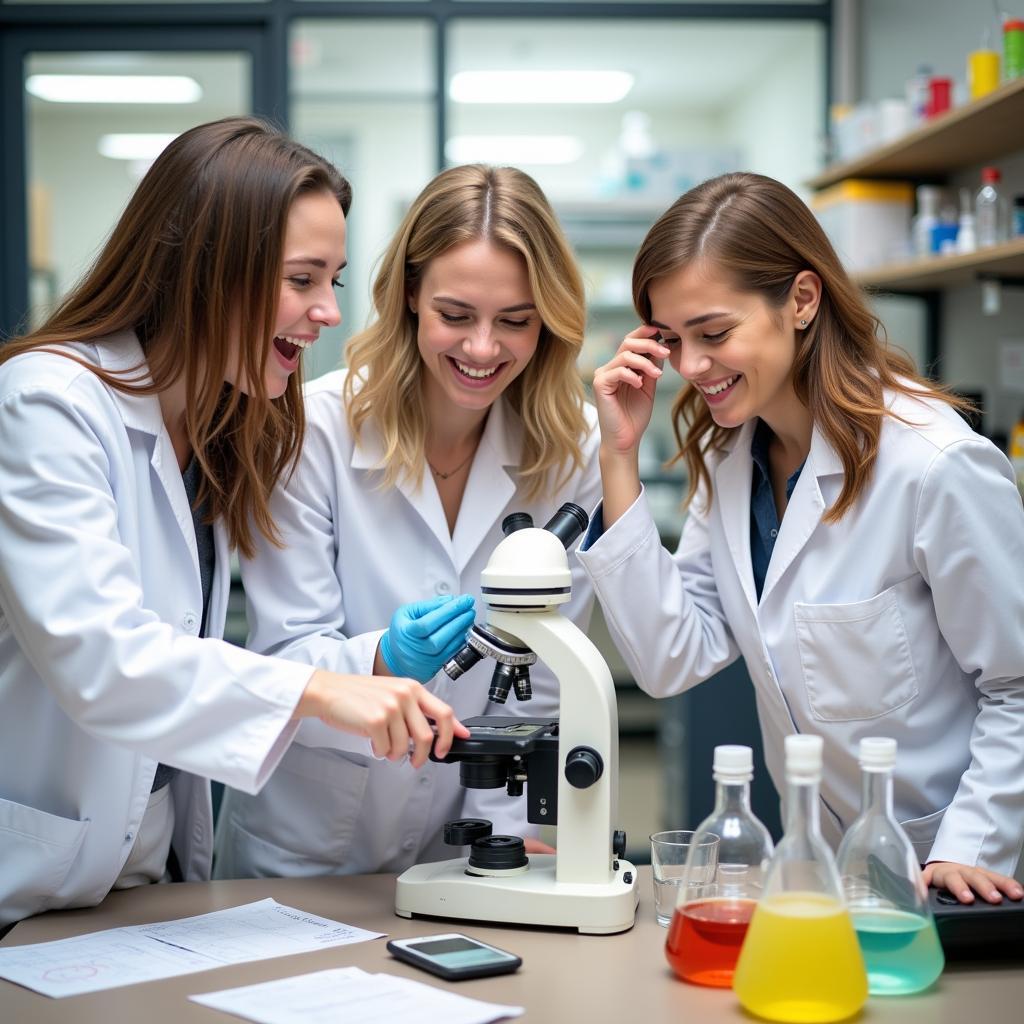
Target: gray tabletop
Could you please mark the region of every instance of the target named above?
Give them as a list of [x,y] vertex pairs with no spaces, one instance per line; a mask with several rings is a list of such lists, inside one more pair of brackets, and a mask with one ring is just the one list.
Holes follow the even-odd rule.
[[[449,984],[390,958],[383,939],[311,953],[257,962],[63,999],[51,999],[0,980],[0,1022],[10,1024],[58,1022],[80,1024],[208,1022],[238,1020],[189,1001],[187,996],[334,967],[354,965],[369,971],[400,975],[479,999],[524,1006],[528,1022],[612,1022],[626,1024],[711,1024],[754,1020],[740,1009],[731,991],[698,988],[676,980],[662,955],[666,931],[654,921],[649,867],[641,869],[641,903],[634,929],[613,936],[584,936],[565,931],[432,920],[406,920],[393,915],[394,875],[236,881],[152,886],[112,894],[97,908],[41,915],[17,925],[1,944],[16,945],[62,938],[112,927],[192,916],[269,897],[303,910],[394,937],[406,937],[458,930],[519,954],[524,962],[518,973]],[[928,1024],[1020,1024],[1024,1019],[1024,970],[1019,966],[951,966],[932,990],[920,996],[871,1000],[856,1021]]]

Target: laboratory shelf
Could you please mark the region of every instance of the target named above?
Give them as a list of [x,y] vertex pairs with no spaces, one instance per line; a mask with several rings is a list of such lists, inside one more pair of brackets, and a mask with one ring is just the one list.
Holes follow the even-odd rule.
[[807,183],[809,187],[819,189],[851,177],[887,178],[898,177],[944,179],[952,171],[994,160],[1019,150],[1024,140],[1024,76],[1007,83],[988,95],[928,121],[912,132],[890,143],[850,160],[830,165]]
[[935,290],[967,284],[984,277],[1019,279],[1024,280],[1024,237],[1019,237],[971,253],[935,257],[881,265],[852,275],[854,280],[863,287],[885,292],[915,292]]

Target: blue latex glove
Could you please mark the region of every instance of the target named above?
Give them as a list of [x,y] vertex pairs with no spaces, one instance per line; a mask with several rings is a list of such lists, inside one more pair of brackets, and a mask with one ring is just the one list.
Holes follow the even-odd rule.
[[387,631],[380,640],[380,653],[389,670],[395,675],[410,677],[424,683],[431,679],[452,656],[464,645],[466,636],[475,619],[474,598],[469,594],[455,597],[445,596],[403,605],[396,610]]

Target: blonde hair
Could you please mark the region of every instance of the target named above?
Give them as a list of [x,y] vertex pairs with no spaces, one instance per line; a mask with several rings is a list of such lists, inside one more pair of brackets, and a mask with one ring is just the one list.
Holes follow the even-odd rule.
[[403,474],[418,485],[423,479],[427,422],[421,382],[423,371],[417,344],[417,320],[407,302],[432,260],[456,246],[482,238],[522,256],[542,326],[536,354],[504,393],[525,428],[518,477],[528,500],[569,477],[583,462],[580,440],[586,433],[583,386],[575,365],[583,340],[586,316],[583,285],[572,251],[544,194],[533,179],[515,168],[468,165],[445,170],[431,181],[412,204],[385,253],[373,287],[376,322],[350,340],[346,350],[349,372],[343,389],[349,422],[356,440],[371,417],[383,437],[382,486],[393,486]]
[[[653,224],[636,257],[633,273],[634,306],[645,323],[651,320],[650,285],[699,259],[707,262],[731,279],[740,290],[759,294],[773,311],[783,308],[798,274],[809,269],[819,276],[823,288],[818,311],[807,329],[799,332],[792,375],[795,392],[839,457],[845,474],[839,497],[823,518],[835,523],[849,511],[869,482],[877,456],[883,416],[901,419],[885,407],[885,390],[940,400],[964,412],[970,404],[918,375],[910,359],[878,338],[882,326],[842,266],[817,219],[792,191],[774,179],[750,173],[731,173],[707,181],[684,194]],[[703,485],[710,506],[712,488],[705,453],[721,449],[733,429],[716,425],[698,389],[686,383],[673,404],[672,417],[679,450],[672,463],[684,458],[690,476],[689,502]]]
[[[346,214],[352,201],[350,185],[330,163],[260,119],[239,116],[197,126],[177,137],[158,157],[140,183],[90,271],[39,330],[2,346],[0,363],[32,350],[56,351],[83,364],[109,387],[127,394],[157,395],[183,377],[186,388],[185,428],[202,475],[197,502],[209,500],[212,518],[224,521],[231,543],[247,557],[255,552],[254,527],[270,541],[280,543],[268,504],[276,480],[296,461],[305,429],[300,377],[293,373],[281,398],[268,399],[263,382],[264,367],[270,355],[289,212],[297,197],[318,191],[334,197]],[[111,373],[55,346],[99,341],[127,329],[136,332],[147,363],[126,373]],[[231,357],[231,323],[241,309],[241,367],[253,393],[225,384]]]

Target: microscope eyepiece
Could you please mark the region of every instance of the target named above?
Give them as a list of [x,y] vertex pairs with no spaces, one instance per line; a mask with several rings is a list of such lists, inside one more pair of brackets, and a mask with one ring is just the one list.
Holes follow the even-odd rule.
[[583,534],[589,523],[589,518],[585,510],[580,506],[572,502],[566,502],[561,507],[544,527],[546,531],[553,533],[558,537],[566,550]]
[[534,525],[531,514],[524,512],[514,512],[505,517],[502,522],[502,532],[506,537],[519,530],[533,527]]

